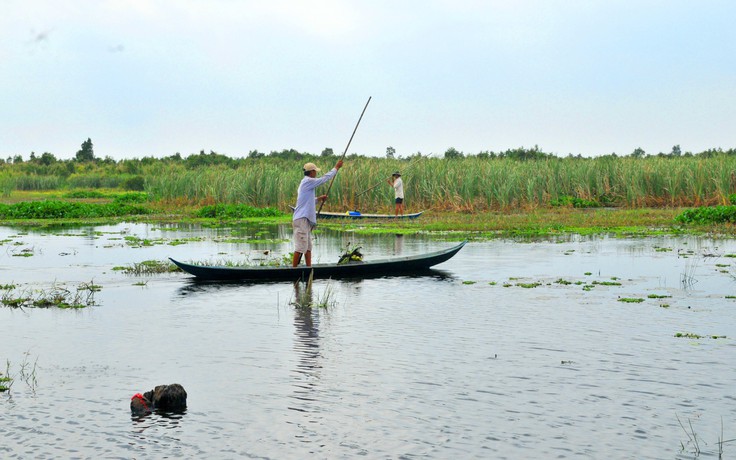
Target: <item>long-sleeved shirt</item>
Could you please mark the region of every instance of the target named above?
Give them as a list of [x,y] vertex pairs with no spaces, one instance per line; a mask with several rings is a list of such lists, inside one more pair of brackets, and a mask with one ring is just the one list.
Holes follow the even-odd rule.
[[301,218],[307,218],[312,225],[316,225],[316,201],[315,190],[318,186],[327,182],[337,174],[337,169],[334,168],[319,178],[312,178],[306,175],[299,184],[297,200],[293,215],[293,220]]

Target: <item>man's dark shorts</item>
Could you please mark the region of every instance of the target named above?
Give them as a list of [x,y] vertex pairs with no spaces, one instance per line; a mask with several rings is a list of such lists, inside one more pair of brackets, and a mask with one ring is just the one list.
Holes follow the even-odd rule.
[[396,204],[402,204],[403,202],[403,198],[396,198],[395,201]]

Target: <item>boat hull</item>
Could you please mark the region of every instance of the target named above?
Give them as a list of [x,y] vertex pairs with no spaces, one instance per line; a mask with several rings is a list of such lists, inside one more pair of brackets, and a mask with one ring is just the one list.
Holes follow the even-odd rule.
[[311,272],[315,279],[336,278],[353,278],[400,275],[413,275],[425,272],[432,267],[448,260],[460,251],[466,243],[465,241],[458,245],[448,249],[427,254],[412,256],[407,256],[390,259],[344,264],[316,264],[311,267],[302,266],[296,267],[277,267],[267,266],[245,267],[204,266],[185,263],[169,258],[172,262],[184,271],[201,280],[224,281],[228,280],[261,281],[294,281],[308,278]]
[[368,214],[351,212],[347,213],[321,212],[318,214],[318,218],[334,218],[357,219],[415,219],[422,215],[423,211],[421,212],[406,214],[397,216],[389,214]]
[[[405,219],[415,219],[422,215],[424,211],[405,214],[398,216],[390,214],[378,214],[362,213],[355,211],[349,211],[345,213],[331,212],[322,211],[317,214],[318,218],[331,219]],[[290,208],[293,212],[294,207],[290,205]]]

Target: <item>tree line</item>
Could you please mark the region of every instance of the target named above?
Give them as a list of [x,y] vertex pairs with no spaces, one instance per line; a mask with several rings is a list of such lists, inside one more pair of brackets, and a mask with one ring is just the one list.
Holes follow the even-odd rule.
[[[234,167],[244,159],[253,160],[268,158],[293,161],[336,157],[333,148],[326,148],[318,155],[293,149],[285,149],[268,153],[252,150],[243,157],[234,157],[211,151],[207,153],[202,149],[198,154],[193,153],[185,157],[178,152],[172,155],[163,157],[149,157],[115,160],[109,156],[102,158],[96,156],[91,138],[83,142],[73,158],[69,160],[60,159],[48,151],[38,156],[32,151],[27,162],[21,154],[9,156],[5,159],[0,158],[0,165],[28,163],[32,165],[50,166],[58,163],[73,164],[95,163],[100,164],[113,164],[135,162],[145,165],[158,162],[169,163],[181,163],[190,168],[218,165]],[[536,145],[530,148],[521,147],[499,151],[485,150],[474,154],[461,152],[453,146],[445,150],[443,158],[450,160],[472,157],[483,159],[508,159],[524,161],[562,158],[558,155],[544,151]],[[682,152],[680,145],[674,145],[669,153],[659,152],[655,154],[649,154],[641,148],[637,148],[628,155],[619,155],[615,153],[599,156],[594,158],[617,158],[622,157],[639,158],[660,157],[658,158],[701,157],[710,157],[720,155],[736,155],[736,148],[712,148],[698,153]],[[390,145],[386,150],[386,159],[402,159]],[[356,153],[346,155],[349,160],[369,157]],[[404,158],[411,160],[425,156],[419,151]],[[565,158],[590,159],[581,155],[568,154]],[[69,172],[74,172],[73,168],[69,167]]]

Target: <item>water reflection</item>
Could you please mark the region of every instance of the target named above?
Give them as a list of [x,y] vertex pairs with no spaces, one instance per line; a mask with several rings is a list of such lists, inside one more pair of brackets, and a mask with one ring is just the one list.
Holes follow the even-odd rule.
[[396,234],[394,240],[394,254],[397,255],[401,255],[403,251],[404,235],[400,234]]
[[294,283],[294,300],[293,304],[295,311],[294,317],[295,335],[294,349],[298,358],[294,371],[295,377],[295,388],[293,397],[297,403],[296,407],[291,405],[288,409],[303,412],[311,412],[308,406],[314,399],[314,395],[322,368],[320,361],[321,356],[319,327],[320,323],[320,312],[327,309],[315,307],[312,282],[303,283],[299,282]]

